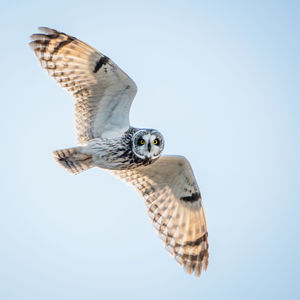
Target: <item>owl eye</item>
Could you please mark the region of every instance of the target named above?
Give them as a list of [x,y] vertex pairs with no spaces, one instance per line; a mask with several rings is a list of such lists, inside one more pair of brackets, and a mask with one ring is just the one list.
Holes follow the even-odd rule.
[[145,140],[141,138],[141,139],[138,140],[138,144],[140,145],[144,145],[145,144]]
[[159,140],[157,139],[156,138],[153,142],[154,145],[159,145]]

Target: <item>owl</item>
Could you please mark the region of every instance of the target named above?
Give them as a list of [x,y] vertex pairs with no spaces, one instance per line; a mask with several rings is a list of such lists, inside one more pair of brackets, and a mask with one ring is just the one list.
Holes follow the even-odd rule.
[[204,210],[200,192],[191,167],[187,159],[181,156],[162,155],[165,143],[163,136],[158,130],[132,127],[129,122],[129,113],[131,105],[137,91],[136,83],[109,58],[90,46],[76,38],[61,32],[48,28],[40,27],[40,33],[32,35],[30,45],[42,66],[59,84],[73,95],[75,102],[75,114],[78,143],[76,147],[54,151],[54,157],[59,164],[72,174],[77,174],[90,168],[97,167],[107,170],[128,183],[140,193],[144,199],[150,217],[156,230],[168,251],[187,272],[200,276],[202,269],[207,269],[209,256],[208,235]]

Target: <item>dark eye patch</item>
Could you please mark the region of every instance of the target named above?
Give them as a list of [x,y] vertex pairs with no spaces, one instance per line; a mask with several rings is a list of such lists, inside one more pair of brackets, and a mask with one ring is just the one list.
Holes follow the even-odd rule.
[[156,138],[157,139],[153,140],[153,144],[159,146],[160,144],[160,140]]
[[140,146],[145,144],[145,140],[142,138],[141,137],[138,141],[138,145],[140,145]]

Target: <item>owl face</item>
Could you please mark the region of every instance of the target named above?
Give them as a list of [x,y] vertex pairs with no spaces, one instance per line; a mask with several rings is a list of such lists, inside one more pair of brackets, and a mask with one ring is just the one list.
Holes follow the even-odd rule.
[[159,157],[164,147],[164,141],[163,137],[160,132],[157,131],[152,129],[144,129],[137,131],[133,136],[132,141],[133,139],[133,151],[136,156],[142,159],[155,159]]

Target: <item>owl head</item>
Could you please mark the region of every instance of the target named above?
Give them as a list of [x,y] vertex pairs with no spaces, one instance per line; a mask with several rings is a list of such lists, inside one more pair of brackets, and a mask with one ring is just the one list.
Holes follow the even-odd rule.
[[134,154],[141,159],[157,159],[160,155],[163,150],[164,146],[164,141],[163,137],[159,131],[152,129],[141,129],[134,134],[132,138],[133,150]]

